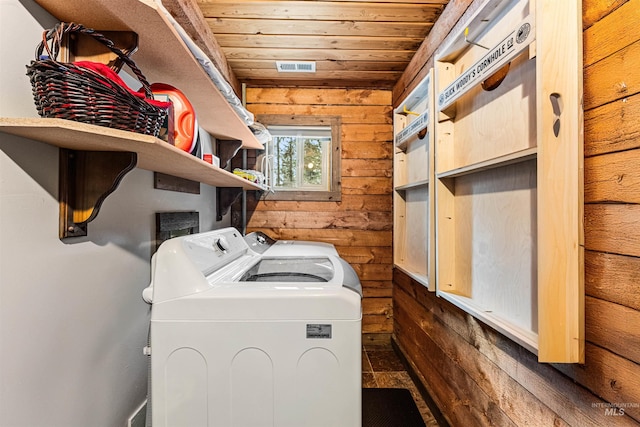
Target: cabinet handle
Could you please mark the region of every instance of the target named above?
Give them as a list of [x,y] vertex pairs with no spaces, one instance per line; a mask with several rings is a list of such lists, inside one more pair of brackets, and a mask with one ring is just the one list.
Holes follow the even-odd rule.
[[558,137],[560,131],[561,123],[560,117],[562,112],[562,100],[560,94],[554,92],[550,94],[550,100],[552,108],[554,115],[553,130],[555,137]]

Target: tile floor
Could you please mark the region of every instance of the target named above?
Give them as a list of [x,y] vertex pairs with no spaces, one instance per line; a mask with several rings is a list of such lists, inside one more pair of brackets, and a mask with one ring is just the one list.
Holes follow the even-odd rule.
[[403,363],[390,345],[365,345],[362,352],[362,382],[364,388],[407,388],[411,393],[427,427],[436,427],[439,425],[418,390],[408,373]]

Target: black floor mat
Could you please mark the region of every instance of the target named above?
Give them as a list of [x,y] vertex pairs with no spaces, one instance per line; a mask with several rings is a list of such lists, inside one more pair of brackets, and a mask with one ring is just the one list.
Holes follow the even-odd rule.
[[425,424],[409,390],[398,388],[362,388],[362,427],[425,427]]

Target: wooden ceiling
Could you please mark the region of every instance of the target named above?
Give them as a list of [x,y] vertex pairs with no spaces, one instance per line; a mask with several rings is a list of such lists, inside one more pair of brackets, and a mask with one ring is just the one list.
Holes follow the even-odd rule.
[[[246,83],[250,86],[347,87],[392,88],[450,0],[384,0],[338,0],[332,1],[310,0],[293,1],[287,0],[197,0],[197,4],[222,51],[230,68],[239,82]],[[316,73],[278,73],[275,61],[316,61]]]

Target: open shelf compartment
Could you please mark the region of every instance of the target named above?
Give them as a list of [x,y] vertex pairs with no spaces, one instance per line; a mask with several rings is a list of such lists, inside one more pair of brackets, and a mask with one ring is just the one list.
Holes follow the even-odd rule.
[[431,71],[394,111],[395,146],[394,159],[394,264],[398,269],[435,292],[434,203],[434,192],[432,188],[434,168],[434,128],[431,112],[433,109],[433,74]]

